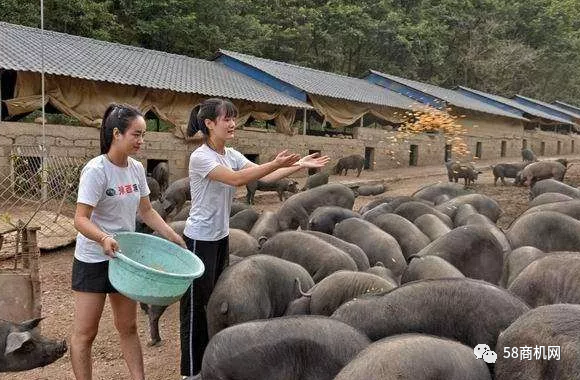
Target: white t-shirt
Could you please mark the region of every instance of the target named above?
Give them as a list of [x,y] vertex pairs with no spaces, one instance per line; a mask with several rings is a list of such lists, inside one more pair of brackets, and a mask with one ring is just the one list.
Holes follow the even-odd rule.
[[[110,234],[123,231],[135,231],[135,220],[141,198],[149,195],[150,191],[147,185],[144,167],[138,160],[128,157],[128,167],[120,167],[115,165],[103,154],[90,160],[83,168],[80,178],[77,202],[89,205],[94,207],[90,220],[94,223],[103,231]],[[78,260],[89,263],[101,262],[108,259],[99,243],[89,239],[78,232],[75,251],[75,256]]]
[[244,155],[232,148],[225,148],[225,155],[219,154],[204,144],[191,153],[189,165],[189,174],[191,197],[191,207],[184,231],[185,236],[195,240],[216,241],[226,237],[229,233],[229,218],[231,206],[236,188],[227,184],[207,178],[208,173],[220,165],[238,171],[251,162]]

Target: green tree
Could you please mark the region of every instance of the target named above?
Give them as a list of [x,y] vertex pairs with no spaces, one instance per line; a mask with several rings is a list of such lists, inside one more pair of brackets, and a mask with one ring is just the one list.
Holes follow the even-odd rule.
[[[397,75],[448,87],[464,85],[507,96],[519,93],[549,101],[559,99],[580,105],[580,2],[576,0],[271,0],[68,0],[45,0],[45,29],[133,45],[206,59],[222,48],[348,75],[361,76],[370,68]],[[35,27],[40,26],[38,1],[3,0],[0,10],[0,20]]]
[[[104,40],[111,40],[111,32],[116,26],[115,18],[109,9],[111,4],[109,0],[70,0],[66,1],[56,0],[44,0],[44,26],[46,30],[50,30]],[[8,22],[39,28],[40,24],[40,2],[28,0],[22,1],[4,0],[0,9],[0,20]]]

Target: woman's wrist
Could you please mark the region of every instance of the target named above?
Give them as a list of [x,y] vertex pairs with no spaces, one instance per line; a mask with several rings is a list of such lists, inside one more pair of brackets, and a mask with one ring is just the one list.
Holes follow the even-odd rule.
[[110,235],[105,233],[100,237],[99,242],[99,243],[102,247],[103,246],[105,242],[108,238],[112,239],[113,238],[112,235]]
[[301,169],[305,167],[303,166],[302,166],[304,161],[303,160],[302,158],[296,162],[293,166],[296,166],[300,168]]
[[271,161],[271,162],[273,166],[273,170],[271,171],[274,171],[284,167],[284,166],[276,161]]

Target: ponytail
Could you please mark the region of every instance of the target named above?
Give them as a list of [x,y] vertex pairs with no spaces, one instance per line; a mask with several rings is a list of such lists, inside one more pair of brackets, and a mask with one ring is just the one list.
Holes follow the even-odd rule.
[[102,121],[100,135],[100,146],[101,154],[105,154],[109,152],[113,139],[113,132],[116,127],[122,135],[131,123],[136,117],[143,116],[141,112],[132,106],[115,104],[114,103],[109,105],[104,114]]
[[112,142],[113,134],[113,129],[105,126],[109,116],[116,106],[115,104],[111,104],[106,110],[103,117],[100,130],[100,148],[101,154],[106,154],[109,150]]
[[210,136],[210,131],[205,123],[206,118],[215,122],[220,115],[227,118],[235,117],[238,115],[238,111],[234,104],[228,100],[216,98],[210,98],[193,108],[190,114],[187,129],[187,136],[193,136],[200,130],[206,139]]
[[191,111],[187,129],[187,136],[191,137],[195,135],[198,131],[202,132],[204,136],[209,136],[209,132],[205,124],[205,120],[201,120],[198,115],[202,105],[198,105]]

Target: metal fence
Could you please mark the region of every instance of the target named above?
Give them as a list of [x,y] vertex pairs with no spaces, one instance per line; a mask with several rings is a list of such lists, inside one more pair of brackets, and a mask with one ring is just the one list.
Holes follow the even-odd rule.
[[[11,166],[10,173],[0,176],[0,235],[4,241],[0,246],[0,258],[13,256],[18,249],[18,242],[13,239],[6,232],[14,229],[22,231],[27,227],[38,227],[38,248],[43,249],[52,249],[67,245],[74,241],[76,234],[73,221],[80,172],[87,160],[82,158],[66,157],[49,157],[42,146],[30,147],[14,147],[10,158]],[[21,235],[16,232],[15,236]]]

